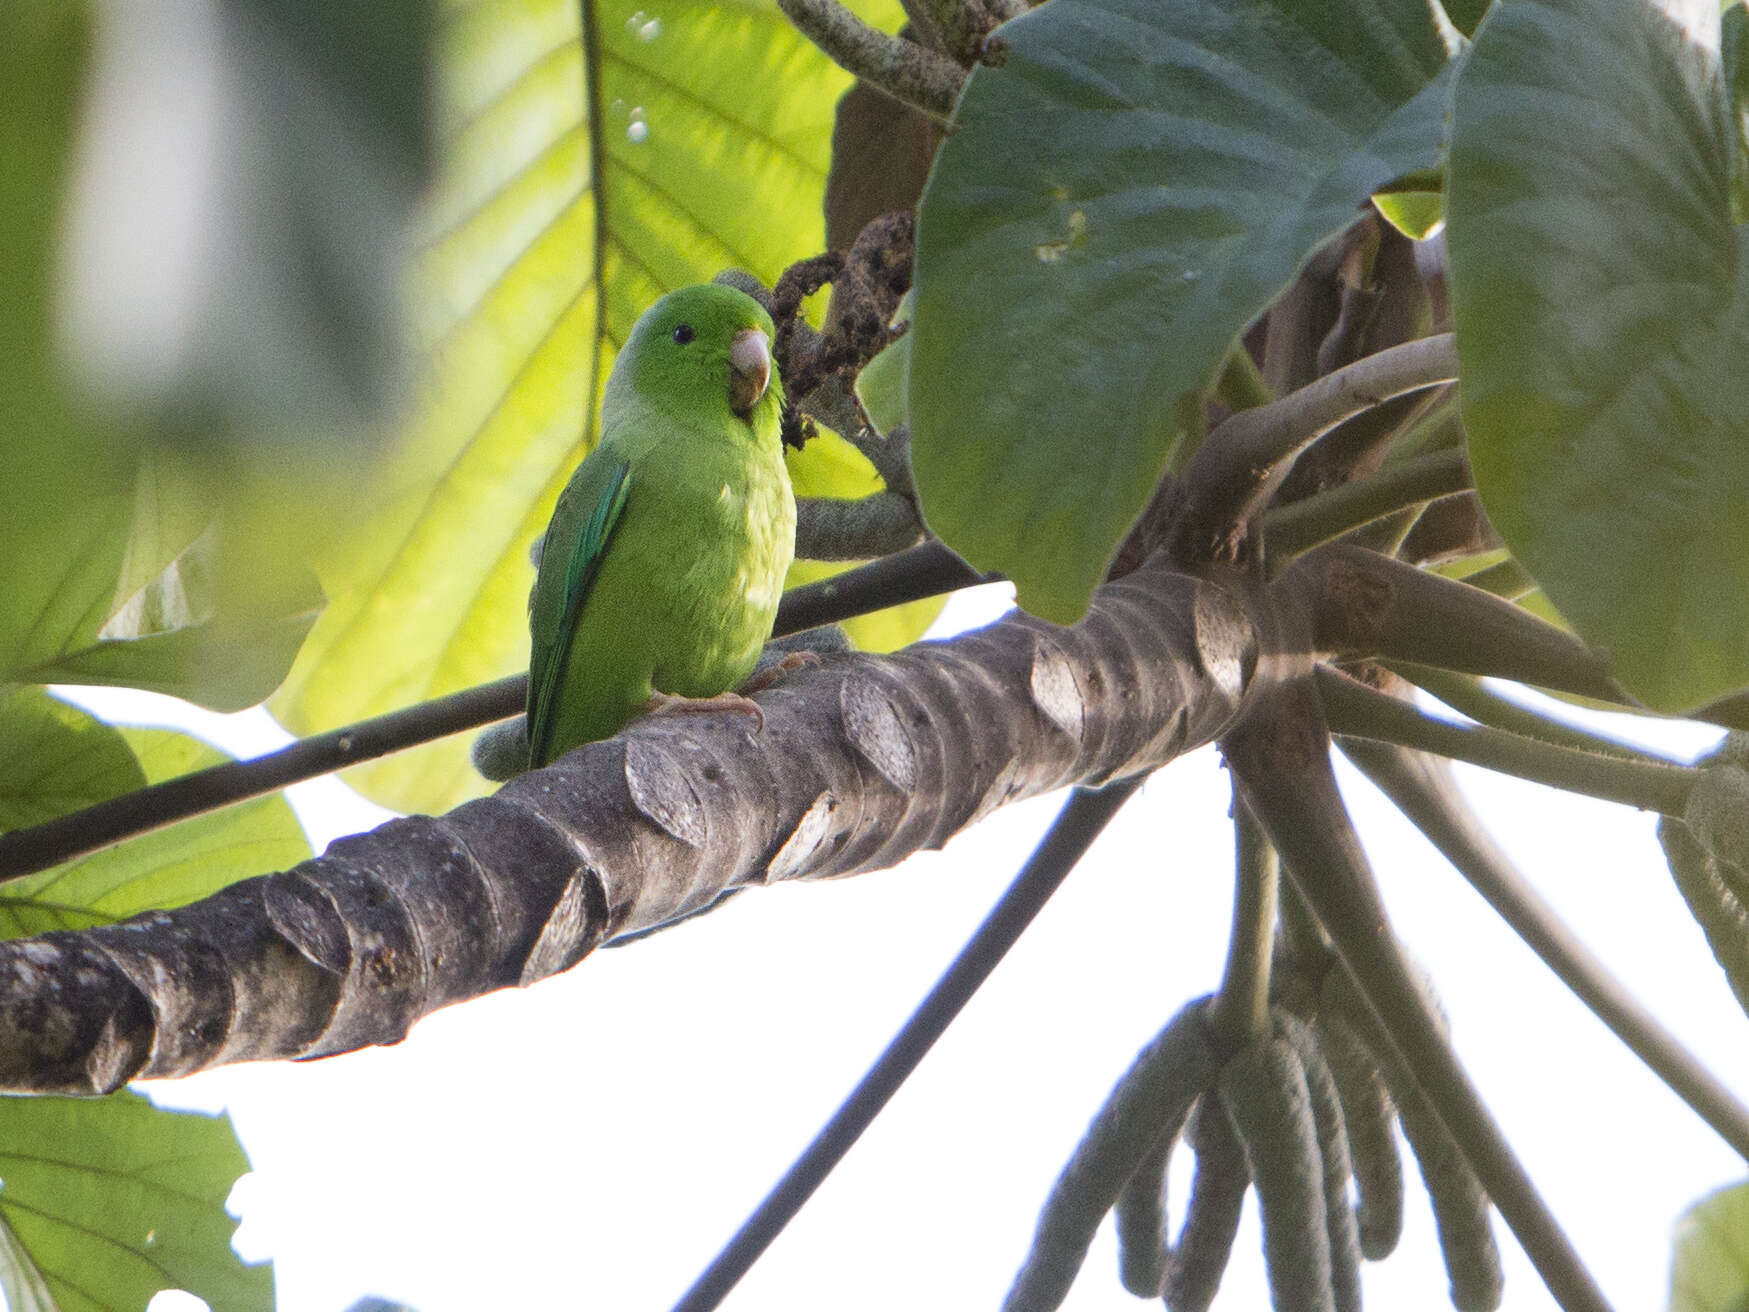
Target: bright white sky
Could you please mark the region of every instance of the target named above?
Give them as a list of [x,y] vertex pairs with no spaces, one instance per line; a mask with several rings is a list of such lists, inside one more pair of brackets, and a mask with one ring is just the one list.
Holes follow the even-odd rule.
[[[145,1089],[164,1104],[231,1111],[255,1168],[233,1194],[244,1255],[277,1260],[281,1309],[334,1312],[370,1292],[431,1312],[523,1307],[662,1311],[681,1294],[837,1105],[980,921],[1061,804],[1060,794],[1008,808],[949,846],[884,874],[750,892],[717,913],[623,949],[597,952],[567,976],[446,1010],[422,1022],[404,1044],[317,1062],[236,1067]],[[1230,911],[1232,861],[1226,777],[1208,748],[1163,770],[1137,795],[881,1119],[724,1306],[740,1312],[996,1308],[1025,1252],[1040,1203],[1093,1113],[1135,1053],[1186,1000],[1219,984]],[[1585,1259],[1622,1312],[1664,1306],[1672,1222],[1699,1195],[1744,1176],[1744,1164],[1606,1032],[1371,787],[1339,768],[1398,930],[1439,985],[1461,1054]],[[1522,867],[1590,945],[1741,1096],[1749,1100],[1747,1026],[1665,870],[1649,817],[1459,767],[1464,785]],[[1364,1273],[1370,1306],[1433,1308],[1448,1305],[1425,1196],[1411,1190],[1403,1246]],[[153,696],[65,690],[106,715],[179,723],[235,752],[254,754],[285,740],[261,713],[214,717]],[[383,816],[331,781],[294,790],[293,802],[317,846]],[[1081,1312],[1142,1307],[1121,1289],[1108,1222],[1065,1307]],[[1217,1309],[1267,1308],[1252,1200]],[[1510,1312],[1554,1307],[1499,1220]],[[985,590],[955,600],[940,630],[981,622],[1005,603]],[[1664,726],[1657,746],[1692,755],[1714,737],[1691,726]],[[192,1304],[160,1297],[153,1312]]]

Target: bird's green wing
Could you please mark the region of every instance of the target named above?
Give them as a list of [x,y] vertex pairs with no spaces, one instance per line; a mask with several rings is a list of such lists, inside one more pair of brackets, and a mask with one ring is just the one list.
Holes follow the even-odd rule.
[[[557,693],[563,681],[578,618],[588,597],[631,488],[630,462],[621,460],[605,467],[605,478],[584,467],[560,500],[573,503],[559,509],[546,538],[531,618],[532,641],[527,710],[531,763],[544,761],[553,728]],[[549,552],[569,550],[563,562],[563,588],[555,593],[556,577],[549,577],[549,566],[556,571],[561,561],[547,558]],[[587,516],[574,530],[570,524],[579,515]]]

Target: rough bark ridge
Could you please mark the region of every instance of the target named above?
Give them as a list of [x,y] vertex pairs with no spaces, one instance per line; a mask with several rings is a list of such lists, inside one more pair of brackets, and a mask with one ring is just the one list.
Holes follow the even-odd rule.
[[1221,735],[1233,722],[1258,666],[1257,596],[1235,571],[1202,579],[1175,572],[1160,558],[1105,587],[1084,622],[1067,630],[1016,613],[978,632],[884,657],[848,655],[791,676],[761,697],[763,732],[739,712],[652,717],[440,817],[412,816],[338,843],[292,870],[247,880],[199,903],[108,927],[0,942],[0,1089],[25,1092],[103,1094],[136,1077],[173,1076],[229,1061],[326,1055],[400,1040],[417,1018],[441,1006],[566,970],[604,941],[689,914],[737,885],[845,875],[887,867],[920,848],[933,847],[1002,804],[1074,783],[1097,782],[1149,770]]

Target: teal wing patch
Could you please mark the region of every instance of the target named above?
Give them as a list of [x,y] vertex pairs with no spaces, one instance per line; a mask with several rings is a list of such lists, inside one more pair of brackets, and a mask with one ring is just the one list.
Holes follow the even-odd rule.
[[[527,716],[529,728],[531,766],[546,763],[556,712],[558,691],[563,682],[578,619],[588,597],[625,504],[631,484],[630,462],[622,461],[612,468],[581,530],[575,535],[565,567],[563,605],[558,626],[545,643],[538,632],[532,649]],[[563,548],[550,532],[543,551],[542,573],[546,568],[545,552]]]

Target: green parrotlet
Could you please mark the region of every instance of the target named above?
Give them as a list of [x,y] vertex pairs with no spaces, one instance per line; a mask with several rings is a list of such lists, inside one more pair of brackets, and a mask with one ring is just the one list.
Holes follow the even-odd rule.
[[540,767],[581,743],[610,737],[644,710],[726,695],[750,675],[769,636],[794,547],[795,507],[781,442],[782,387],[771,359],[772,320],[756,301],[736,289],[713,284],[688,287],[664,296],[640,317],[613,367],[604,391],[600,442],[579,467],[560,496],[544,540],[530,606],[531,648],[527,710],[530,767]]

